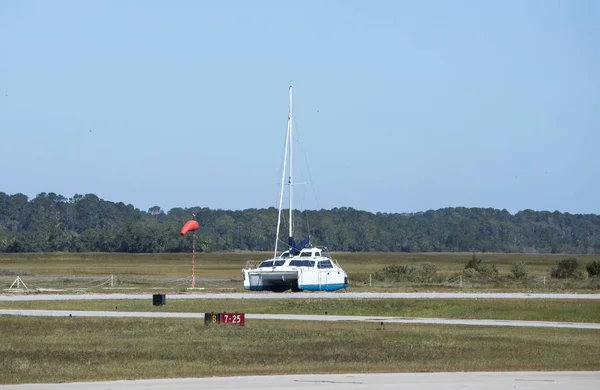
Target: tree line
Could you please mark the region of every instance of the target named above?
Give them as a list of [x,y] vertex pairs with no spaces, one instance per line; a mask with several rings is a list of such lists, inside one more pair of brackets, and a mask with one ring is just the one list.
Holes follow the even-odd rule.
[[[94,194],[78,195],[69,198],[53,193],[41,193],[31,199],[22,194],[10,195],[0,191],[0,252],[50,252],[57,251],[80,252],[118,252],[143,253],[191,251],[191,237],[179,237],[181,226],[195,213],[200,226],[195,236],[197,249],[201,251],[270,251],[274,249],[278,212],[277,208],[236,210],[209,209],[204,207],[174,208],[166,212],[156,205],[145,211],[123,203],[103,200]],[[447,208],[414,213],[374,213],[342,207],[329,210],[308,210],[295,212],[296,243],[310,234],[312,244],[327,246],[332,251],[358,252],[365,251],[400,252],[516,252],[539,253],[600,253],[600,215],[526,210],[513,214],[507,211],[489,208]],[[282,222],[279,249],[287,244],[287,229],[285,218]]]

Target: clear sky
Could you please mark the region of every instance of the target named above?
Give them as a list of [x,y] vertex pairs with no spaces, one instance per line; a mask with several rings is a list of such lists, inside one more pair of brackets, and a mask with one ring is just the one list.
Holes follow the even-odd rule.
[[294,81],[295,165],[298,181],[310,182],[297,188],[298,209],[348,207],[375,212],[412,212],[456,206],[504,208],[513,213],[525,209],[600,214],[600,0],[407,1],[339,1],[317,0],[277,1],[0,1],[0,192],[34,195],[51,191],[68,197],[91,192],[106,200],[127,203],[144,210],[156,204],[164,209],[198,206],[233,210],[277,206],[287,115],[289,80]]

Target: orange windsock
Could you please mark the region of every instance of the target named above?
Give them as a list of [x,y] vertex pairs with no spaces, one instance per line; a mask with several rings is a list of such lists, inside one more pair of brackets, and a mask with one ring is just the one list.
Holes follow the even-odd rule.
[[197,230],[199,227],[199,225],[197,221],[193,220],[188,220],[184,225],[181,230],[180,235],[183,236],[188,232]]

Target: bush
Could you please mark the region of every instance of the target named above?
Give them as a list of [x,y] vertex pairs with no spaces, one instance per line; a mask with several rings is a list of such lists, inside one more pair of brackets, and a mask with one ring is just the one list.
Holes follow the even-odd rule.
[[378,271],[373,275],[376,280],[382,281],[397,282],[406,281],[409,273],[409,267],[402,265],[391,265],[383,268],[382,270]]
[[565,259],[561,260],[552,268],[551,273],[551,277],[559,279],[570,278],[579,278],[583,276],[583,275],[580,269],[580,265],[578,259],[570,257]]
[[463,273],[465,277],[475,279],[492,279],[498,277],[498,271],[494,264],[491,265],[483,264],[482,259],[477,257],[473,254],[472,258],[465,263],[465,268]]
[[436,264],[432,263],[419,263],[421,264],[414,265],[410,267],[410,271],[408,277],[409,281],[414,282],[420,282],[422,283],[435,281],[436,271],[437,273],[437,268]]
[[476,269],[472,268],[468,268],[463,271],[463,276],[468,279],[475,279],[480,278],[480,274],[479,273]]
[[596,290],[600,289],[600,275],[598,275],[591,277],[589,280],[589,288]]
[[527,278],[528,273],[526,263],[523,261],[518,261],[514,263],[513,262],[511,269],[511,271],[515,279],[523,279]]
[[371,276],[367,273],[361,272],[357,273],[348,273],[348,278],[354,285],[361,284],[368,284],[369,282],[369,276]]
[[472,258],[465,263],[465,265],[464,269],[473,269],[478,270],[479,266],[480,268],[482,264],[482,260],[481,258],[477,258],[476,255],[473,254]]
[[410,266],[402,265],[389,265],[376,272],[373,277],[376,281],[391,282],[406,282],[406,281],[422,283],[427,282],[437,281],[436,277],[437,267],[434,263],[421,263],[419,264]]
[[594,261],[590,263],[589,262],[586,266],[586,269],[588,273],[589,276],[592,277],[598,275],[600,275],[600,261]]

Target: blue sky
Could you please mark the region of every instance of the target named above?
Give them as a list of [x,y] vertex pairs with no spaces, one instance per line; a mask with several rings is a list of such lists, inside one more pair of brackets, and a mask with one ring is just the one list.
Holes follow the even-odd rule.
[[69,197],[92,192],[104,199],[129,203],[141,209],[201,206],[228,210],[277,206],[286,125],[288,84],[293,79],[295,124],[295,177],[309,184],[296,187],[297,207],[303,209],[348,207],[375,212],[412,212],[456,206],[505,208],[511,212],[527,209],[600,214],[600,1],[527,1],[258,1],[0,1],[0,191],[34,196],[41,192],[54,192]]

